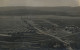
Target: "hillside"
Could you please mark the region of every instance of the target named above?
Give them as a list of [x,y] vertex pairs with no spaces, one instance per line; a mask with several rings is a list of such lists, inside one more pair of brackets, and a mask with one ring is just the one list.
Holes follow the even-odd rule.
[[26,14],[30,15],[28,14],[36,15],[34,14],[41,15],[61,15],[64,16],[62,15],[67,16],[80,16],[79,11],[80,13],[80,7],[70,7],[66,6],[56,7],[31,7],[19,6],[15,6],[13,7],[0,7],[0,15],[28,15]]

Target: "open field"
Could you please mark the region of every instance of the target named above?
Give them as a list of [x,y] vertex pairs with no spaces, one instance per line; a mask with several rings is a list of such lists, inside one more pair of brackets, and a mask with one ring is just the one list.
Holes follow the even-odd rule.
[[[57,49],[61,48],[64,49],[62,48],[67,48],[71,49],[69,48],[79,49],[80,43],[79,44],[80,39],[79,41],[79,36],[78,36],[80,33],[80,22],[79,24],[80,20],[80,17],[70,17],[62,16],[46,15],[29,15],[25,16],[0,16],[0,38],[1,36],[0,40],[1,44],[0,42],[0,47],[3,48],[11,48],[9,47],[13,48],[14,45],[14,48],[51,48],[55,49],[53,48]],[[66,30],[66,27],[68,27],[68,30]],[[71,26],[75,25],[74,26],[74,27]],[[75,29],[70,29],[73,28]],[[76,38],[76,42],[75,40]],[[78,46],[77,44],[78,42]],[[75,38],[72,38],[73,37]]]

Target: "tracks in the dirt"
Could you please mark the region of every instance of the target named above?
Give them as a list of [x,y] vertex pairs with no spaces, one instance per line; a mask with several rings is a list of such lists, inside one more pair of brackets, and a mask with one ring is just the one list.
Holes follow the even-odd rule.
[[43,34],[51,36],[64,43],[67,43],[58,37],[54,36],[53,35],[42,30],[41,30],[37,27],[36,26],[33,21],[29,20],[26,21],[29,23],[36,29]]
[[[67,42],[63,40],[59,37],[55,36],[48,32],[42,30],[38,28],[33,20],[26,19],[26,23],[27,22],[31,25],[42,34],[51,36],[52,37],[60,41],[61,42],[62,42],[67,45],[68,45],[67,48],[69,50],[74,50],[69,46],[69,42]],[[52,25],[55,25],[57,27],[59,25],[55,24],[54,24],[46,20],[42,20]],[[24,20],[24,19],[23,18],[23,20]]]

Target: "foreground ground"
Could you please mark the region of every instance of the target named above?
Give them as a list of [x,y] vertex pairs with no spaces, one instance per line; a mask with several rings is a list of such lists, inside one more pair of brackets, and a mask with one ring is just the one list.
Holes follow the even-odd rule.
[[73,18],[75,17],[66,17],[52,16],[53,15],[49,16],[44,15],[46,16],[33,16],[29,15],[27,16],[0,16],[0,47],[3,48],[7,49],[7,48],[11,49],[16,48],[25,48],[23,49],[30,48],[36,48],[36,50],[42,48],[47,48],[51,50],[54,49],[62,49],[60,50],[64,49],[63,50],[67,49],[72,50],[70,49],[75,49],[75,50],[80,48],[80,42],[79,38],[80,40],[79,34],[80,36],[79,30],[79,26],[80,28],[79,23],[79,19],[80,19],[79,17]]

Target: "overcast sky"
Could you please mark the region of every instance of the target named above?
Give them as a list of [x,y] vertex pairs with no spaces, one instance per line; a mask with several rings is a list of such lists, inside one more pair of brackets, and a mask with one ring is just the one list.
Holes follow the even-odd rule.
[[0,7],[5,6],[52,6],[50,7],[57,6],[76,6],[80,5],[79,1],[80,3],[80,0],[0,0]]

